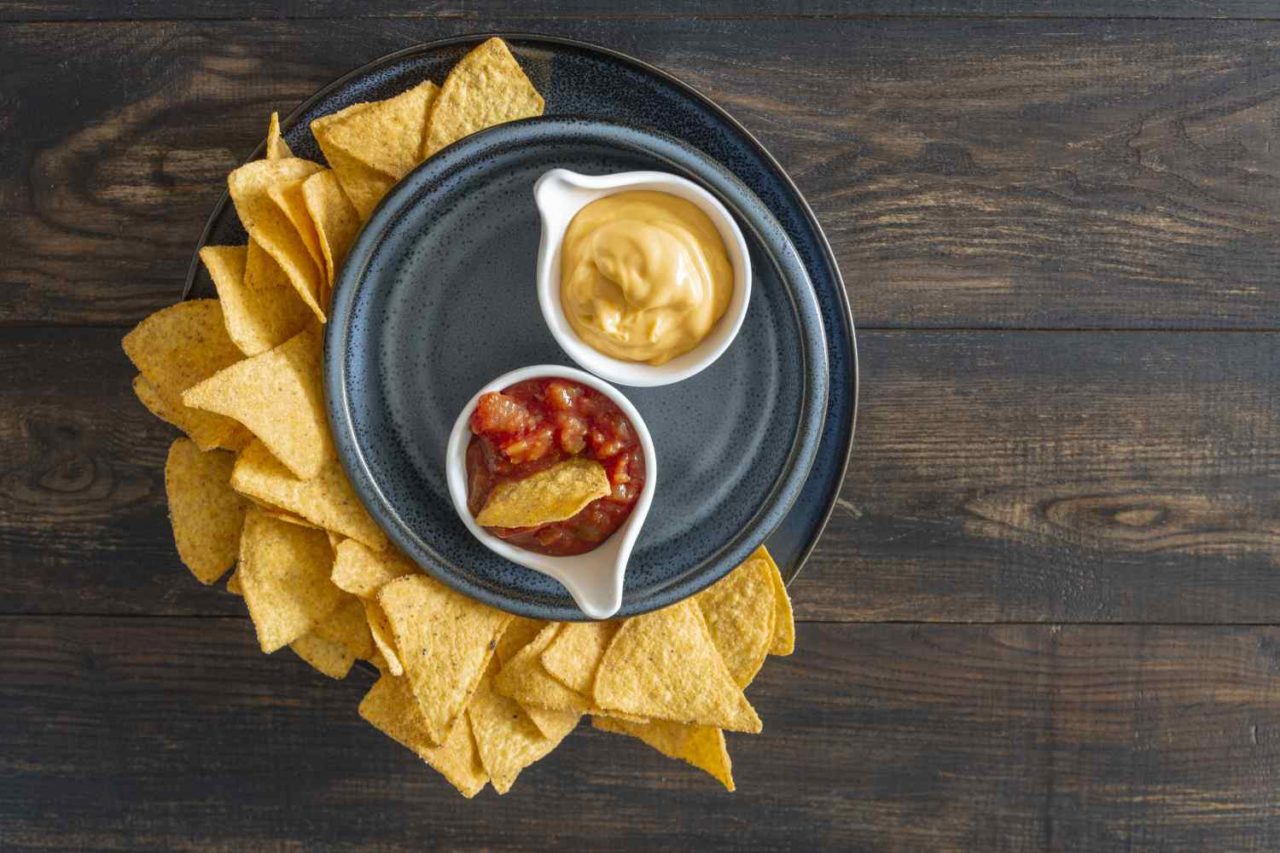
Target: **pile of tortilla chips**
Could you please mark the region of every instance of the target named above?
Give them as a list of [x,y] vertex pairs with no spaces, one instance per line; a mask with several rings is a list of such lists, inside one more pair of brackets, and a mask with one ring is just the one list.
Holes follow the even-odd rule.
[[723,731],[760,732],[761,722],[743,693],[769,654],[790,654],[795,641],[791,609],[779,571],[764,549],[704,593],[658,612],[610,623],[548,623],[517,617],[479,603],[433,580],[393,549],[358,500],[338,460],[328,431],[321,385],[322,331],[336,275],[361,224],[388,190],[421,160],[473,131],[542,112],[542,100],[502,40],[492,38],[463,58],[439,87],[428,81],[385,101],[356,104],[310,125],[330,167],[292,156],[272,115],[264,158],[230,174],[229,192],[248,235],[247,245],[205,247],[201,252],[219,298],[182,302],[148,317],[124,338],[124,349],[139,371],[133,389],[148,409],[186,434],[170,447],[164,476],[179,557],[202,584],[213,584],[235,567],[225,586],[244,599],[264,653],[287,646],[321,672],[342,679],[358,659],[371,662],[382,674],[358,707],[362,717],[417,754],[469,798],[489,783],[506,793],[522,769],[547,754],[589,714],[598,729],[628,735],[706,771],[733,790]]

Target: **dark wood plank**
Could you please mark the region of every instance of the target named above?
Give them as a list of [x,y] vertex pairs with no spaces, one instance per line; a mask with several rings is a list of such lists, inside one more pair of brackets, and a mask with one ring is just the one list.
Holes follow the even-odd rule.
[[1280,165],[1270,143],[1279,102],[1280,24],[1250,21],[847,20],[636,19],[582,20],[481,16],[374,20],[54,24],[0,26],[0,71],[6,82],[0,213],[9,241],[0,258],[0,324],[127,324],[171,299],[226,171],[257,144],[269,109],[287,110],[319,85],[365,60],[422,40],[487,28],[536,29],[595,41],[633,53],[691,81],[745,122],[791,170],[828,230],[848,282],[857,320],[872,327],[1275,328],[1280,321]]
[[286,847],[650,849],[714,849],[1147,850],[1190,849],[1270,850],[1280,843],[1280,808],[1273,797],[1280,754],[1280,628],[802,625],[795,657],[771,660],[749,692],[766,725],[763,735],[730,737],[739,791],[734,795],[636,744],[584,729],[524,775],[501,801],[490,790],[468,804],[408,754],[359,721],[354,709],[369,677],[330,683],[284,652],[269,659],[257,653],[248,626],[236,619],[0,619],[0,824],[4,846],[253,849]]
[[[793,590],[801,618],[828,620],[1270,622],[1280,613],[1280,402],[1273,390],[1280,335],[1264,333],[873,332],[862,335],[863,383],[861,414],[847,486],[827,532]],[[119,348],[119,330],[6,330],[0,340],[0,612],[176,614],[224,614],[236,609],[223,593],[200,588],[177,564],[165,514],[161,468],[171,431],[148,417],[128,389],[132,371]]]
[[[553,3],[527,4],[518,11],[548,19],[578,16],[624,18],[697,16],[738,18],[817,17],[828,19],[853,19],[866,17],[1061,18],[1107,17],[1111,18],[1276,19],[1280,14],[1274,4],[1259,0],[1096,0],[983,0],[974,3],[963,0],[716,0],[636,0],[623,4],[600,0],[559,0]],[[426,2],[410,0],[383,0],[373,3],[356,0],[311,0],[305,3],[256,0],[10,0],[0,5],[0,21],[23,21],[258,18],[271,19],[394,17],[462,17],[509,14],[513,4],[496,0],[462,0]]]

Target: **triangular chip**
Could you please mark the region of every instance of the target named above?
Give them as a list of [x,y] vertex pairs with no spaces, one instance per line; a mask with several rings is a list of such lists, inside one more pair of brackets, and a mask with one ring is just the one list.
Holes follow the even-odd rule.
[[336,547],[332,581],[340,588],[361,598],[373,598],[382,586],[402,576],[419,572],[417,566],[397,551],[389,548],[381,551],[374,551],[355,539],[347,539]]
[[321,622],[309,633],[292,642],[289,647],[301,658],[323,674],[336,679],[345,678],[356,659],[372,660],[375,652],[370,630],[366,624],[363,603],[353,597],[348,597],[338,608]]
[[522,770],[551,752],[577,724],[578,716],[565,717],[561,729],[548,736],[542,732],[524,712],[517,702],[499,694],[493,690],[487,676],[479,684],[467,709],[467,715],[482,763],[497,792],[503,795],[509,790]]
[[351,245],[360,229],[361,221],[359,213],[343,190],[335,172],[330,169],[308,177],[304,182],[302,190],[307,211],[313,222],[317,232],[328,285],[325,302],[326,307],[331,300],[332,285]]
[[281,133],[278,113],[273,111],[271,115],[265,146],[266,154],[266,159],[272,160],[292,158],[293,154],[287,143],[283,138]]
[[491,38],[474,49],[459,61],[450,72],[432,106],[427,124],[424,157],[429,156],[463,137],[492,126],[542,114],[545,103],[501,38]]
[[736,684],[743,688],[749,685],[762,666],[774,637],[775,606],[773,584],[765,561],[752,557],[695,597],[705,619],[713,641]]
[[184,301],[156,312],[146,318],[123,338],[123,348],[174,420],[202,450],[228,446],[242,430],[237,422],[222,415],[190,409],[182,402],[182,392],[240,360],[243,356],[227,334],[221,307],[216,298]]
[[[200,412],[182,405],[179,397],[176,402],[177,408],[170,408],[170,404],[163,399],[155,387],[140,373],[133,378],[132,386],[135,394],[151,414],[189,435],[193,432],[193,419],[209,417],[208,413]],[[237,423],[235,430],[220,441],[216,446],[233,451],[239,451],[253,441],[252,433]]]
[[325,413],[322,388],[321,363],[322,340],[318,329],[313,327],[271,350],[238,362],[183,393],[183,402],[188,406],[234,418],[255,434],[275,457],[298,477],[305,479],[317,476],[334,454]]
[[705,726],[691,726],[668,721],[657,720],[646,723],[638,723],[598,716],[592,719],[593,726],[601,730],[635,737],[667,756],[684,761],[708,773],[719,781],[731,792],[735,790],[730,759],[722,730]]
[[241,493],[259,502],[291,512],[324,529],[337,532],[377,550],[387,547],[386,536],[364,509],[349,482],[339,460],[331,456],[314,478],[302,480],[296,477],[275,458],[261,442],[255,442],[242,452],[232,473],[232,486]]
[[181,437],[170,446],[165,467],[165,485],[175,542],[182,561],[201,583],[208,585],[219,579],[234,564],[238,551],[241,531],[248,502],[230,487],[230,477],[235,458],[231,453],[219,450],[201,452],[192,441]]
[[775,615],[774,634],[769,651],[772,655],[785,656],[794,653],[796,633],[793,611],[786,585],[778,566],[763,544],[753,555],[751,559],[759,559],[764,561],[768,569],[774,592]]
[[501,482],[491,492],[484,506],[476,517],[476,523],[486,527],[511,528],[535,527],[572,518],[593,501],[610,494],[611,484],[602,464],[593,459],[573,457],[518,480]]
[[491,658],[498,639],[510,619],[510,615],[473,600],[421,573],[394,580],[381,589],[378,600],[391,625],[396,647],[414,693],[418,700],[429,737],[436,743],[444,742],[464,710]]
[[252,509],[246,514],[237,574],[262,650],[271,653],[310,632],[343,603],[346,595],[329,581],[332,555],[327,538],[323,532],[283,522]]
[[600,664],[594,683],[594,701],[602,708],[659,719],[753,733],[761,731],[761,720],[732,678],[713,642],[700,609],[694,601],[687,599],[675,605],[624,621]]
[[233,572],[228,578],[225,587],[227,592],[238,597],[243,597],[243,591],[238,576],[238,572]]
[[616,622],[582,622],[565,624],[540,657],[545,670],[566,686],[587,697],[591,697],[596,673],[607,648],[622,623]]
[[501,693],[518,701],[526,707],[534,706],[561,711],[568,711],[580,714],[588,710],[591,702],[588,698],[564,685],[545,671],[540,662],[540,656],[561,630],[559,623],[548,623],[534,638],[505,662],[494,679],[494,687]]
[[[322,141],[321,146],[326,159],[337,178],[344,193],[355,208],[362,222],[367,220],[379,202],[395,183],[394,179],[381,173],[352,156],[342,149],[331,146],[326,150]],[[362,104],[357,106],[364,107],[368,105]]]
[[[284,214],[300,237],[318,271],[322,272],[320,293],[324,292],[324,260],[316,227],[307,210],[303,188],[306,179],[273,185],[268,190],[269,196]],[[317,302],[324,303],[317,295]]]
[[393,634],[389,621],[376,600],[363,600],[366,621],[375,647],[384,660],[380,670],[401,677],[404,673],[403,665],[396,648]]
[[398,180],[414,168],[422,159],[422,144],[429,109],[439,90],[433,82],[426,81],[392,98],[364,104],[362,109],[350,108],[312,121],[311,129],[326,155],[332,148],[338,148],[388,177]]
[[228,178],[228,187],[238,215],[246,230],[278,263],[302,300],[323,323],[325,316],[319,304],[320,287],[322,276],[321,267],[313,258],[303,238],[280,205],[271,195],[271,189],[291,186],[322,169],[319,164],[299,158],[252,161],[231,172]]
[[219,295],[229,336],[244,355],[255,355],[273,348],[304,330],[312,315],[289,287],[253,288],[247,285],[245,275],[248,246],[205,246],[200,251],[200,257],[208,270]]
[[455,726],[448,739],[440,746],[434,745],[419,712],[416,701],[405,679],[383,674],[360,703],[359,712],[361,717],[397,742],[413,751],[424,761],[443,776],[466,798],[471,798],[481,790],[488,780],[481,763],[469,728],[466,724]]
[[544,621],[516,615],[512,619],[500,638],[496,648],[496,657],[500,667],[504,667],[518,652],[536,639],[539,635],[550,623]]

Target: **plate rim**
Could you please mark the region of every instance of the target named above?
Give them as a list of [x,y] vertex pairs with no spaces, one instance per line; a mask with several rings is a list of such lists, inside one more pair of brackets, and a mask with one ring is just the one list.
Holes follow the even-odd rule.
[[[846,379],[852,384],[848,436],[838,454],[840,470],[834,480],[830,498],[792,567],[783,567],[784,582],[789,585],[800,574],[826,530],[839,500],[839,494],[847,477],[856,435],[861,392],[861,368],[856,329],[844,277],[826,234],[807,199],[784,167],[750,130],[709,97],[692,85],[657,66],[619,50],[571,37],[527,31],[478,31],[419,42],[377,57],[342,74],[321,86],[294,107],[280,123],[283,128],[292,128],[314,105],[355,80],[406,58],[462,44],[475,44],[494,37],[515,41],[536,41],[599,53],[659,78],[688,96],[732,129],[774,173],[795,201],[835,279],[839,314],[850,344],[850,363]],[[206,245],[229,203],[229,193],[225,188],[214,205],[196,242],[181,293],[181,300],[189,299],[201,268],[199,250]],[[264,138],[242,162],[260,159],[265,151]]]

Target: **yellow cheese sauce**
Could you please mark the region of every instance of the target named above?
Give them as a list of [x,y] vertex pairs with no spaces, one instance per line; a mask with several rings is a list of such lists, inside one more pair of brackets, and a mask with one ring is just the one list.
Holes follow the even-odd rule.
[[696,204],[668,193],[653,191],[625,191],[601,198],[583,207],[570,223],[561,246],[561,301],[566,318],[577,335],[595,349],[616,359],[660,365],[693,349],[708,335],[728,307],[734,289],[734,271],[723,240],[710,218]]

